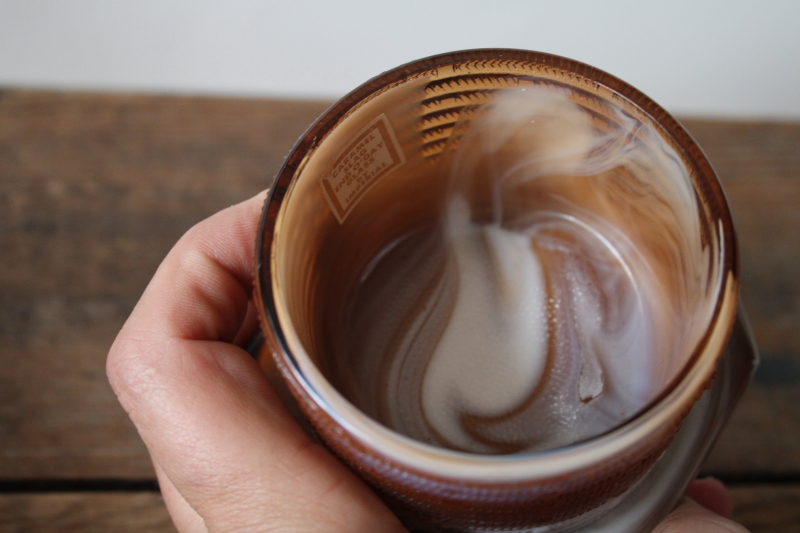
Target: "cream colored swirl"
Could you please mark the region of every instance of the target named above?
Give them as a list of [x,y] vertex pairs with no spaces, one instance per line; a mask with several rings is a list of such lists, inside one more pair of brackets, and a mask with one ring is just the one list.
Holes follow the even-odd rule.
[[466,434],[454,410],[485,416],[503,415],[521,403],[531,394],[543,375],[547,353],[547,337],[546,294],[541,266],[531,247],[531,239],[524,234],[506,230],[495,224],[477,225],[472,222],[469,208],[464,198],[458,197],[451,201],[446,218],[445,241],[452,255],[458,275],[458,289],[454,306],[446,326],[425,370],[422,385],[422,409],[429,423],[449,442],[456,446],[467,449],[475,446],[474,439]]
[[534,85],[499,92],[456,127],[441,167],[450,180],[438,225],[423,228],[392,243],[364,276],[350,325],[348,352],[352,366],[341,372],[351,380],[343,385],[362,409],[395,430],[425,442],[477,453],[508,453],[553,449],[604,433],[637,413],[662,392],[690,355],[710,315],[708,250],[703,247],[691,182],[673,149],[642,119],[628,115],[602,101],[585,102],[571,89]]

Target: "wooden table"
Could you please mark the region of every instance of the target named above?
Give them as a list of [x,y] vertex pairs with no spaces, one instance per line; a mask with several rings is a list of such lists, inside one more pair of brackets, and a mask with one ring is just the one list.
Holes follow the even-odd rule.
[[[95,94],[0,90],[0,532],[174,532],[159,495],[147,452],[106,382],[104,362],[108,347],[162,258],[178,237],[194,223],[265,188],[295,139],[327,107],[327,102],[312,102]],[[800,123],[737,122],[687,119],[683,122],[704,148],[719,174],[729,197],[741,243],[744,300],[764,359],[753,383],[703,469],[728,483],[737,503],[736,517],[754,532],[800,531]]]

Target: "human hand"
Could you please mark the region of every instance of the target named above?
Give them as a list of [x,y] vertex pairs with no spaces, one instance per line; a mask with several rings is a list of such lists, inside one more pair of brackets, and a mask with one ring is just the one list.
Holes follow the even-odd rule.
[[715,479],[709,478],[695,481],[690,485],[681,504],[657,526],[653,533],[747,533],[747,529],[731,520],[733,512],[733,502],[728,492],[722,483]]
[[367,486],[323,447],[309,439],[281,403],[258,365],[241,346],[258,328],[251,297],[257,225],[265,197],[264,193],[212,216],[187,232],[165,258],[110,350],[107,362],[108,379],[141,435],[151,455],[168,510],[180,533],[287,532],[405,532],[398,520]]
[[[257,329],[257,319],[251,299],[255,241],[260,211],[265,199],[264,193],[212,216],[187,232],[165,258],[110,350],[107,365],[109,381],[149,449],[168,510],[180,533],[287,532],[340,532],[399,533],[406,530],[375,494],[327,450],[310,439],[286,410],[258,365],[241,346]],[[689,501],[676,510],[656,529],[657,533],[701,532],[710,533],[741,532],[745,529]],[[730,512],[730,498],[702,482],[689,496],[723,514]],[[727,502],[717,507],[708,502]]]

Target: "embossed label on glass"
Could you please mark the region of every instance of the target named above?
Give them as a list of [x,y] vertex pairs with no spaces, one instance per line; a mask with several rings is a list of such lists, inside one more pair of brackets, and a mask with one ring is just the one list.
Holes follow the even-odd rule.
[[381,115],[361,131],[355,138],[337,157],[330,174],[323,176],[320,182],[326,198],[338,221],[342,223],[352,209],[373,185],[393,170],[405,162],[405,158],[392,129],[385,115]]

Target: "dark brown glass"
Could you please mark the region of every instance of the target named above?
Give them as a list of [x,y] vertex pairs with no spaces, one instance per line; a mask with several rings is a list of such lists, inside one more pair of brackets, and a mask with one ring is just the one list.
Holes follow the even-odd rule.
[[[756,357],[743,319],[737,322],[739,272],[736,241],[724,194],[709,162],[685,130],[663,109],[632,87],[608,74],[572,60],[535,52],[496,49],[459,52],[421,59],[373,78],[332,106],[298,141],[279,172],[265,206],[258,243],[257,302],[271,357],[261,360],[265,367],[276,365],[317,434],[345,462],[385,497],[411,527],[511,530],[556,524],[554,531],[591,530],[593,524],[621,524],[616,531],[635,531],[653,524],[677,500],[747,382]],[[456,145],[460,128],[485,99],[501,89],[539,85],[557,86],[570,92],[601,121],[614,125],[610,105],[648,125],[674,150],[691,181],[704,238],[714,251],[719,282],[713,294],[713,313],[704,334],[661,393],[643,410],[611,432],[546,453],[483,456],[428,446],[399,435],[365,414],[370,407],[343,383],[340,342],[345,318],[360,276],[379,251],[399,237],[432,224],[440,213],[447,186],[439,164]],[[371,149],[377,155],[359,164],[351,163]],[[355,172],[353,185],[339,179],[346,172]],[[735,329],[734,342],[724,351],[731,332]],[[689,420],[669,447],[688,414]]]

